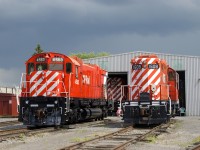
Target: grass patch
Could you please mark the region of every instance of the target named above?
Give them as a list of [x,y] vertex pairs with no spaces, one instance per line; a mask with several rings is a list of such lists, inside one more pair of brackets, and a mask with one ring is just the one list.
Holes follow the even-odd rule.
[[195,140],[194,138],[190,144],[194,144],[192,145],[199,144],[200,142],[200,136],[198,137],[195,138]]
[[157,137],[156,135],[151,135],[147,137],[146,140],[150,143],[156,143]]
[[86,137],[82,138],[78,137],[75,138],[74,139],[73,137],[72,142],[82,142],[90,140],[92,138]]
[[19,136],[19,140],[24,141],[25,139],[25,135],[24,134],[20,134]]

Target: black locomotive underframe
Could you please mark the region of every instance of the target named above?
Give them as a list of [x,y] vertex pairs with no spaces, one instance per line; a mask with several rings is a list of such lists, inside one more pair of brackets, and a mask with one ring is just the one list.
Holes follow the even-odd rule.
[[152,101],[146,101],[132,102],[128,101],[123,103],[123,116],[124,122],[130,122],[134,124],[148,124],[146,125],[154,124],[158,124],[168,122],[171,116],[170,113],[169,101],[157,101],[150,100]]
[[99,100],[90,99],[92,100],[84,99],[73,99],[69,100],[68,98],[62,97],[21,97],[20,99],[19,116],[18,120],[22,122],[23,122],[24,125],[31,126],[58,125],[62,125],[76,122],[89,119],[102,119],[107,116],[108,104],[109,103],[105,100]]

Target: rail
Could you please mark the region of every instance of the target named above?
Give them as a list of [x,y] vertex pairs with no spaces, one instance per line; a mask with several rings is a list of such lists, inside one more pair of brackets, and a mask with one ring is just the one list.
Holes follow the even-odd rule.
[[162,133],[174,122],[170,122],[167,124],[162,124],[151,129],[140,130],[140,132],[131,126],[129,126],[126,128],[124,128],[114,132],[106,134],[107,135],[97,137],[89,140],[87,141],[81,142],[68,146],[62,148],[59,150],[66,150],[85,149],[102,149],[107,150],[105,149],[114,150],[120,150],[124,149],[128,146],[136,143],[139,141],[145,140],[147,137],[153,134],[158,135],[158,133]]

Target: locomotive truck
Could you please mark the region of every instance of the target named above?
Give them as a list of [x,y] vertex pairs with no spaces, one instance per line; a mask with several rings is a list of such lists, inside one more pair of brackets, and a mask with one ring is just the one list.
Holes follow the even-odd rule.
[[143,55],[133,58],[131,61],[131,85],[128,85],[129,91],[129,97],[127,101],[122,102],[123,114],[123,118],[125,122],[133,122],[133,124],[158,124],[166,122],[175,114],[179,106],[178,92],[179,84],[179,78],[178,73],[167,64],[166,61],[159,58],[155,55]]
[[102,119],[107,116],[107,111],[110,107],[110,103],[108,103],[106,89],[107,72],[96,65],[88,64],[83,63],[82,60],[77,57],[70,57],[63,54],[51,52],[47,52],[43,53],[37,54],[29,58],[26,62],[26,73],[23,73],[21,79],[21,90],[19,112],[19,121],[23,122],[24,125],[30,126],[44,126],[55,125],[53,126],[63,125],[89,119]]

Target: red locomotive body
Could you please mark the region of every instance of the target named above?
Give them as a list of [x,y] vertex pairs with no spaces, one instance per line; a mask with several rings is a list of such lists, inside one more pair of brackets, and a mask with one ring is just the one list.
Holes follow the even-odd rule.
[[168,71],[168,76],[169,92],[169,96],[171,99],[172,103],[176,103],[178,99],[179,82],[179,76],[177,72],[171,68],[169,68]]
[[82,60],[76,57],[72,58],[58,53],[48,52],[50,53],[42,53],[32,56],[26,63],[26,73],[22,75],[21,86],[22,91],[20,98],[20,107],[19,120],[25,124],[29,126],[54,125],[60,125],[68,123],[76,122],[81,120],[90,119],[102,119],[107,116],[108,103],[106,97],[106,91],[105,89],[107,76],[107,72],[96,65],[86,64],[83,63]]
[[178,85],[177,87],[178,79],[178,75],[173,69],[169,67],[165,60],[161,60],[155,55],[144,55],[131,59],[131,67],[132,65],[131,72],[132,72],[131,77],[130,94],[130,100],[124,103],[124,120],[128,122],[128,121],[132,121],[136,124],[154,124],[166,122],[175,112],[176,106],[179,102],[178,97]]

